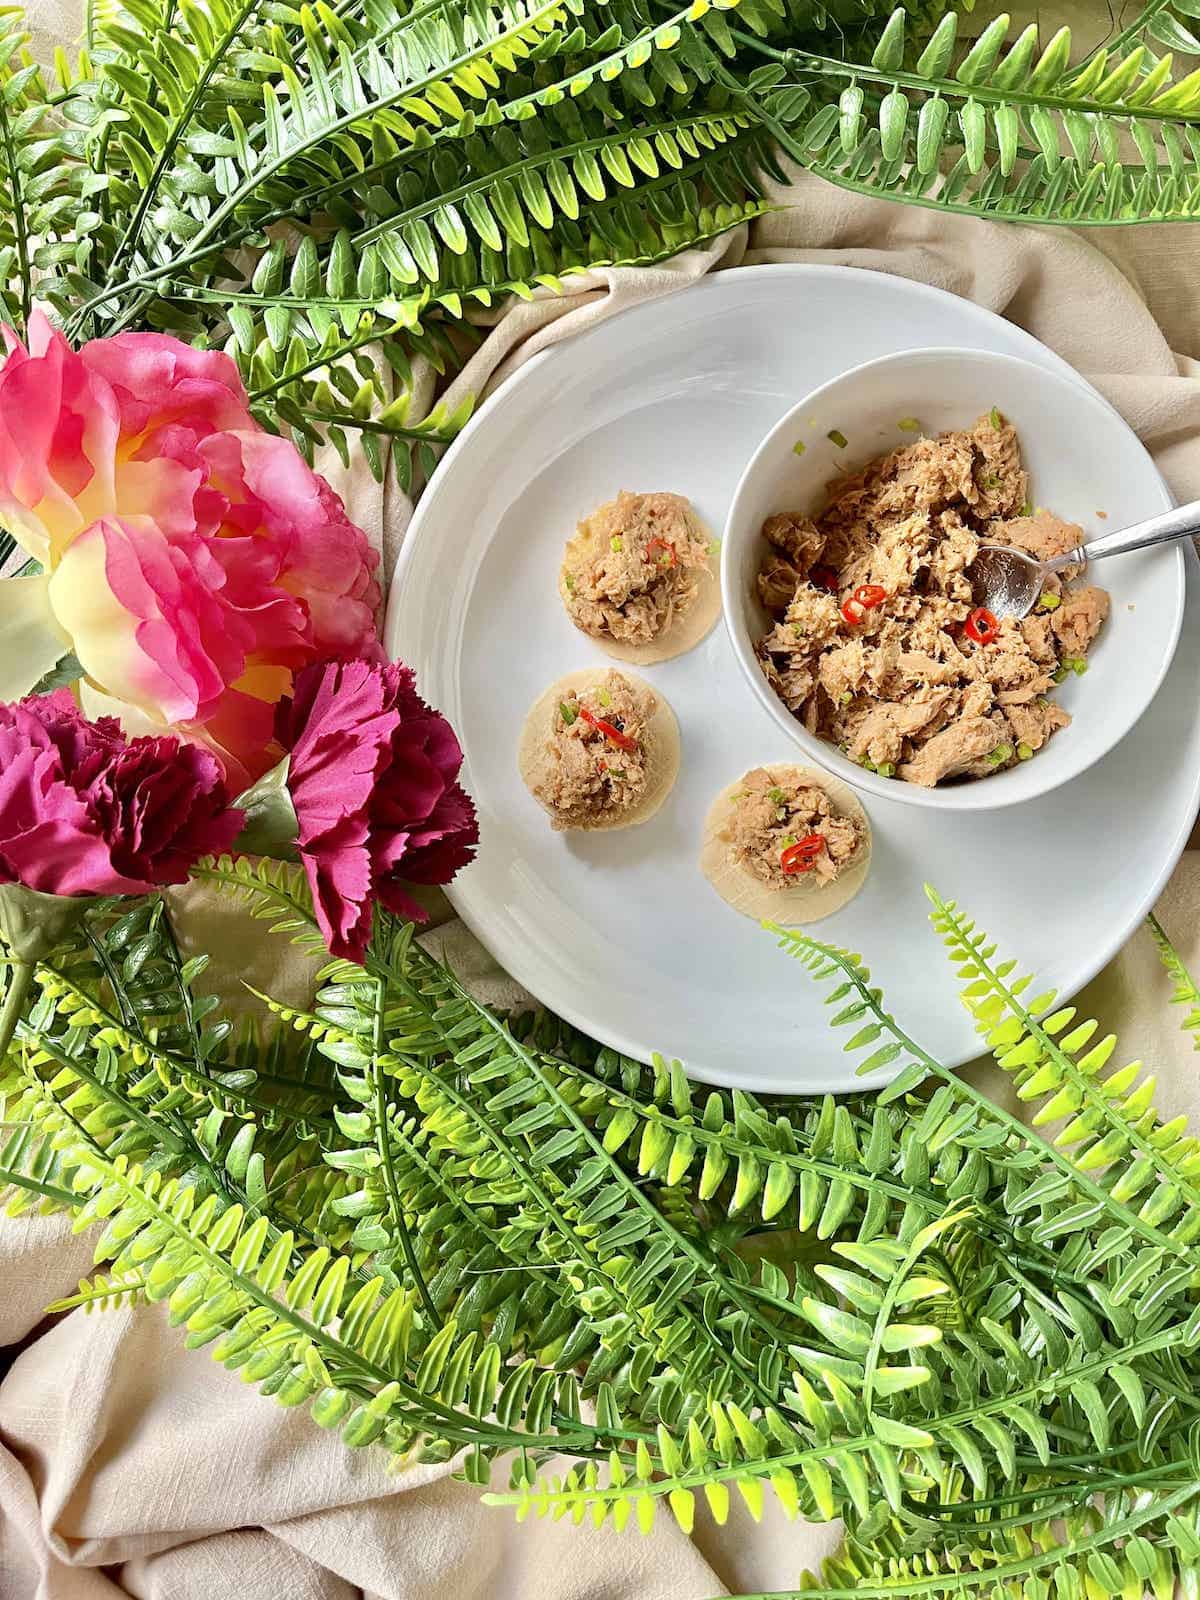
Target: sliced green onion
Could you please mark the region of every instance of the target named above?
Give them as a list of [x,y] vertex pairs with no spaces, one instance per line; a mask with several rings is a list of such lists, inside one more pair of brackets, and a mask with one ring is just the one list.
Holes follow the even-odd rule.
[[578,718],[578,711],[576,707],[572,706],[565,702],[560,703],[560,713],[565,724],[569,726],[573,724]]
[[573,594],[575,591],[575,583],[573,577],[569,574],[564,574],[564,584],[568,592]]
[[623,538],[619,535],[613,535],[610,539],[610,548],[613,553],[620,553],[623,549]]
[[1033,507],[1031,502],[1027,499],[1024,503],[1021,510],[1022,517],[1030,517],[1033,513]]
[[798,842],[796,836],[789,834],[783,837],[781,841],[782,848],[787,849],[794,845]]
[[902,418],[898,421],[897,426],[900,431],[918,433],[922,431],[922,424],[918,418],[909,416]]
[[1014,753],[1011,744],[1001,743],[992,750],[986,758],[991,765],[997,766],[1011,759]]
[[877,765],[875,769],[878,775],[885,778],[891,778],[895,773],[895,764],[890,762],[885,762]]
[[1025,742],[1020,742],[1017,747],[1017,756],[1019,761],[1026,761],[1032,758],[1034,752],[1031,746]]
[[1001,485],[1001,479],[996,473],[985,473],[980,481],[983,488],[990,490],[998,489]]
[[859,763],[864,770],[874,772],[877,770],[876,765],[864,756]]
[[786,796],[781,788],[775,787],[768,791],[768,799],[776,806],[784,804],[786,800]]
[[854,696],[852,691],[847,690],[840,696],[840,704],[843,706],[849,705],[853,700]]
[[1057,684],[1064,683],[1069,674],[1069,668],[1065,665],[1061,665],[1052,675],[1052,681]]
[[604,687],[597,687],[597,697],[601,706],[606,708],[611,707],[612,703],[611,697]]
[[848,439],[839,429],[833,429],[828,432],[827,437],[837,448],[842,449],[846,448],[848,444]]
[[793,452],[799,456],[803,455],[806,451],[806,444],[801,440],[797,440],[793,446]]
[[1070,669],[1075,675],[1080,677],[1086,673],[1088,669],[1088,665],[1086,659],[1082,657],[1071,658],[1069,663]]
[[991,425],[994,430],[1000,430],[1003,425],[1003,418],[998,408],[994,406],[991,409],[989,418]]
[[715,538],[708,544],[708,552],[709,556],[714,557],[719,556],[721,549],[721,539]]
[[1046,591],[1041,594],[1038,601],[1038,609],[1047,612],[1052,612],[1061,605],[1061,596],[1051,591]]

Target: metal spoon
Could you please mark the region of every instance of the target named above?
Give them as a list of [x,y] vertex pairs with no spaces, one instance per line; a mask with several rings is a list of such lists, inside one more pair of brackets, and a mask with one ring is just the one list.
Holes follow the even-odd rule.
[[984,543],[967,571],[976,604],[990,610],[998,619],[1009,616],[1020,620],[1029,613],[1043,591],[1046,577],[1067,567],[1186,537],[1200,534],[1200,500],[1174,508],[1126,528],[1107,533],[1055,558],[1040,561],[1016,548]]

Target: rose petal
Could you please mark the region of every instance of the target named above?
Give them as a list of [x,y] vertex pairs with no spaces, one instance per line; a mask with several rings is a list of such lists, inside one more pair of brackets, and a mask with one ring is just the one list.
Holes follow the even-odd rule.
[[257,427],[234,362],[221,352],[197,350],[165,335],[135,332],[87,344],[76,354],[39,312],[31,318],[28,349],[9,330],[0,375],[0,518],[46,567],[54,617],[85,669],[92,691],[125,706],[147,727],[181,727],[216,751],[230,753],[230,774],[257,776],[275,760],[270,721],[258,708],[287,694],[297,669],[328,658],[383,660],[376,632],[378,557],[330,487],[310,469],[292,444]]

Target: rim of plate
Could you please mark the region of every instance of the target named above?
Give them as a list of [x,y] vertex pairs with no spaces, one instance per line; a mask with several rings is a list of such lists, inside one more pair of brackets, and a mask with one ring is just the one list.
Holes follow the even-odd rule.
[[[730,603],[733,586],[730,529],[741,516],[741,503],[760,464],[780,436],[795,433],[797,416],[815,407],[840,386],[873,371],[902,364],[938,366],[949,358],[976,358],[1037,374],[1048,374],[1046,367],[1010,353],[948,346],[921,346],[884,355],[856,365],[802,396],[764,437],[742,472],[734,491],[723,531],[721,558],[722,620],[741,671],[754,696],[787,738],[809,757],[859,790],[886,799],[937,811],[984,813],[1034,802],[1082,776],[1113,751],[1149,710],[1173,664],[1181,634],[1186,595],[1185,540],[1178,541],[1173,552],[1176,575],[1172,612],[1162,633],[1162,654],[1149,692],[1133,713],[1114,725],[1110,738],[1079,765],[1062,771],[1031,793],[1005,791],[1002,775],[986,779],[984,784],[929,789],[876,776],[840,756],[837,751],[807,733],[768,686],[741,629],[734,624]],[[1116,409],[1077,373],[1062,384],[1078,391],[1081,406],[1108,414],[1144,456],[1163,490],[1166,511],[1176,504],[1174,495],[1142,441]]]
[[[763,263],[711,274],[657,299],[639,302],[560,344],[539,351],[497,388],[482,404],[446,452],[433,479],[415,509],[392,574],[384,617],[383,644],[391,659],[396,659],[394,640],[404,584],[400,581],[414,562],[422,525],[432,517],[451,467],[515,389],[535,381],[545,366],[566,352],[611,334],[612,327],[657,303],[675,300],[685,293],[719,295],[739,284],[769,278],[846,278],[862,274],[885,281],[899,295],[953,303],[958,311],[985,328],[1000,325],[1020,344],[1043,357],[1042,363],[1083,385],[1080,375],[1062,358],[1027,331],[985,307],[944,290],[882,271],[833,263]],[[1200,766],[1192,776],[1188,814],[1171,840],[1162,868],[1138,905],[1137,915],[1096,947],[1095,953],[1061,984],[1063,999],[1076,994],[1092,980],[1129,939],[1158,898],[1177,865],[1191,831],[1200,799]],[[764,1094],[781,1093],[755,1072],[712,1074],[689,1062],[687,1072],[697,1081]],[[446,886],[446,895],[454,911],[486,950],[491,947],[474,907],[475,897],[469,883]],[[607,1024],[605,1031],[612,1049],[648,1065],[659,1051]],[[554,1006],[555,1013],[590,1037],[595,1037],[593,1021],[567,1000]],[[506,955],[502,970],[534,994],[523,950],[516,959]],[[820,1081],[808,1094],[870,1092],[855,1083]],[[979,1058],[976,1052],[946,1064],[953,1070]]]

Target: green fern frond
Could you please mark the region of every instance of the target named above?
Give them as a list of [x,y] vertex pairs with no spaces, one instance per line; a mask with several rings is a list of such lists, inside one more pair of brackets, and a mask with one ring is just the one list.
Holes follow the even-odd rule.
[[145,1302],[146,1278],[144,1274],[133,1274],[120,1278],[113,1278],[97,1271],[91,1279],[81,1279],[76,1293],[53,1302],[46,1307],[47,1315],[63,1314],[81,1308],[87,1313],[97,1310],[108,1310]]
[[[899,1595],[910,1597],[953,1595],[979,1598],[1003,1592],[1034,1600],[1052,1593],[1142,1593],[1148,1580],[1166,1588],[1193,1571],[1200,1540],[1195,1484],[1187,1481],[1149,1504],[1133,1502],[1103,1517],[1091,1509],[1067,1519],[1061,1534],[1044,1525],[1035,1541],[1018,1533],[1003,1539],[995,1556],[967,1564],[950,1551],[938,1563],[900,1555],[881,1562],[851,1551],[824,1564],[821,1582],[809,1582],[797,1591],[745,1597],[749,1600],[856,1600],[860,1595],[880,1600]],[[1178,1466],[1190,1467],[1190,1458],[1183,1458]]]
[[269,933],[287,933],[293,944],[305,953],[320,954],[325,947],[312,912],[311,899],[302,869],[286,862],[263,858],[223,856],[219,859],[199,862],[191,875],[197,880],[213,884],[230,892],[235,898],[245,900],[253,917],[270,923]]
[[1200,1050],[1200,990],[1155,915],[1150,913],[1147,920],[1161,960],[1175,985],[1172,1002],[1190,1008],[1180,1025],[1184,1032],[1193,1033],[1195,1049]]
[[29,37],[19,12],[10,10],[0,18],[0,310],[4,320],[23,331],[36,297],[57,304],[55,270],[82,248],[101,220],[94,203],[107,187],[107,175],[90,169],[82,159],[82,142],[77,129],[63,123],[52,88],[28,51]]
[[841,186],[968,214],[1017,215],[1048,221],[1103,224],[1138,218],[1186,220],[1200,214],[1200,72],[1173,81],[1171,56],[1155,59],[1141,43],[1127,52],[1099,52],[1083,70],[1071,71],[1071,31],[1062,27],[1043,47],[1034,23],[1012,38],[1008,16],[999,16],[974,40],[958,45],[958,16],[948,10],[930,36],[917,32],[903,10],[896,10],[866,56],[841,56],[771,48],[747,37],[741,41],[776,64],[755,86],[759,113],[791,156]]
[[[291,1050],[326,1060],[337,1102],[302,1123],[283,1110],[197,1099],[179,1066],[206,1023],[183,1014],[154,1059],[133,1063],[130,997],[180,982],[161,915],[104,911],[50,970],[4,1070],[21,1174],[62,1187],[81,1227],[99,1224],[102,1276],[69,1303],[103,1303],[127,1291],[165,1302],[189,1340],[347,1438],[440,1459],[462,1451],[461,1475],[484,1488],[499,1457],[511,1459],[509,1486],[491,1495],[523,1516],[549,1514],[648,1528],[663,1504],[686,1530],[701,1500],[723,1521],[735,1498],[756,1516],[772,1494],[786,1515],[846,1519],[849,1541],[824,1582],[933,1595],[989,1574],[1036,1587],[1049,1566],[1017,1567],[1056,1516],[1073,1530],[1061,1572],[1097,1571],[1094,1496],[1117,1523],[1151,1506],[1127,1540],[1133,1560],[1162,1577],[1158,1548],[1188,1537],[1169,1497],[1190,1483],[1191,1431],[1200,1406],[1189,1378],[1200,1334],[1187,1235],[1135,1213],[1095,1176],[969,1091],[895,1025],[859,959],[789,934],[785,944],[825,983],[855,1052],[933,1080],[919,1096],[901,1084],[878,1101],[767,1102],[698,1088],[663,1059],[646,1068],[596,1047],[545,1015],[502,1023],[413,941],[412,928],[382,914],[365,966],[328,962],[312,1009],[262,1000],[275,1026],[258,1095]],[[222,861],[204,871],[289,937],[312,925],[300,875],[278,865]],[[956,945],[1015,987],[984,941],[955,922]],[[236,1070],[240,1045],[228,1038],[211,1052],[223,1071]],[[30,1128],[54,1155],[25,1158]]]
[[1036,993],[1031,976],[1015,976],[1015,962],[996,962],[995,948],[953,904],[944,902],[931,890],[934,926],[943,936],[961,978],[965,980],[964,1000],[1001,1067],[1013,1075],[1021,1099],[1043,1101],[1034,1118],[1035,1127],[1066,1120],[1053,1142],[1056,1149],[1069,1149],[1077,1173],[1096,1173],[1107,1194],[1127,1208],[1137,1201],[1137,1218],[1159,1231],[1169,1222],[1172,1253],[1200,1263],[1200,1252],[1192,1252],[1190,1242],[1200,1234],[1200,1142],[1185,1132],[1186,1118],[1162,1121],[1151,1102],[1156,1081],[1135,1062],[1102,1076],[1116,1047],[1115,1035],[1096,1039],[1098,1024],[1092,1019],[1078,1020],[1074,1006],[1058,1006],[1053,991]]

